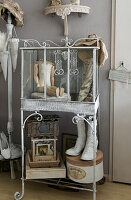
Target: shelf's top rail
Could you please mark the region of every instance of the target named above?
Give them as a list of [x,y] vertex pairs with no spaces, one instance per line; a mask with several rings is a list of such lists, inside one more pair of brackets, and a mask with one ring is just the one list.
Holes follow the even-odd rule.
[[22,47],[19,49],[24,50],[40,50],[45,49],[49,50],[54,49],[69,49],[67,48],[72,49],[94,49],[98,50],[101,48],[97,47],[85,47],[87,46],[83,47],[72,47],[68,46],[70,47]]
[[[50,40],[46,40],[45,42],[41,43],[36,40],[32,39],[21,39],[21,42],[23,42],[23,47],[19,48],[22,50],[31,50],[52,49],[68,49],[68,48],[72,49],[76,48],[74,49],[94,49],[99,50],[100,48],[99,42],[99,38],[93,38],[93,42],[92,39],[88,38],[81,38],[77,40],[74,43],[72,39],[71,39],[67,41],[66,39],[62,39],[61,42],[61,43],[64,42],[64,45],[61,45],[57,44],[54,42]],[[88,45],[80,45],[81,40],[82,41],[86,41],[84,42]],[[88,43],[87,41],[88,39]],[[90,40],[92,41],[89,41]]]

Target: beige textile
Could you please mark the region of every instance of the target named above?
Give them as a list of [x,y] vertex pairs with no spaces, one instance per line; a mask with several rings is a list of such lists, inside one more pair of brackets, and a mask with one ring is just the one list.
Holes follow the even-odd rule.
[[8,18],[8,10],[11,14],[12,22],[15,26],[21,26],[21,28],[24,24],[23,22],[24,14],[24,13],[20,7],[18,3],[12,0],[0,0],[0,17],[7,22]]
[[[106,47],[101,38],[97,38],[99,39],[100,50],[99,51],[99,66],[103,66],[108,57],[108,53]],[[78,41],[75,45],[76,46],[97,46],[97,40],[95,40],[89,41],[89,38],[85,39],[82,39]]]
[[92,86],[93,70],[93,65],[92,50],[88,50],[88,52],[85,50],[81,50],[83,51],[79,51],[78,54],[79,59],[83,62],[84,66],[83,75],[83,82],[79,93],[78,100],[79,101],[90,101],[88,102],[92,101]]
[[[83,75],[83,82],[79,93],[78,100],[79,101],[88,101],[88,102],[92,101],[92,91],[93,73],[93,51],[91,50],[79,50],[78,55],[79,59],[83,62],[84,66]],[[102,40],[103,39],[99,39],[100,50],[99,51],[99,66],[103,66],[108,57],[108,53],[105,45]],[[97,46],[97,41],[96,39],[92,39],[86,38],[88,39],[82,39],[78,41],[75,45],[76,46]]]

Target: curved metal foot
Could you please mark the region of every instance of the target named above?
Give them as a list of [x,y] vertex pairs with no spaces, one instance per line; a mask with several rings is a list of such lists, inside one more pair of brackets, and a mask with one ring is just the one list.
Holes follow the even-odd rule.
[[21,200],[23,198],[24,194],[23,192],[20,196],[20,193],[18,192],[17,191],[14,195],[14,199],[17,200]]

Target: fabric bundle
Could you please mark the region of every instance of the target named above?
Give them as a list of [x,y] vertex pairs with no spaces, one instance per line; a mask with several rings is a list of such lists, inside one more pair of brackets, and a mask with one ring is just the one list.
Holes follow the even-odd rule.
[[[92,101],[92,91],[93,73],[93,51],[91,50],[80,50],[78,54],[79,59],[83,62],[84,66],[83,77],[83,82],[79,93],[78,100],[79,101]],[[106,47],[101,38],[98,38],[96,34],[91,34],[93,35],[89,35],[88,38],[79,40],[75,45],[76,47],[81,46],[85,47],[92,46],[97,47],[97,46],[99,42],[99,48],[100,46],[99,53],[99,59],[98,57],[99,66],[102,67],[107,59],[108,57],[108,53]]]

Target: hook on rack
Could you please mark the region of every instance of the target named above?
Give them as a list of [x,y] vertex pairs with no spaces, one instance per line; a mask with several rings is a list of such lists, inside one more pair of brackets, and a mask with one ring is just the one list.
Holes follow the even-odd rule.
[[120,61],[120,65],[116,68],[116,70],[120,69],[123,70],[127,70],[128,72],[128,70],[125,66],[124,61]]

